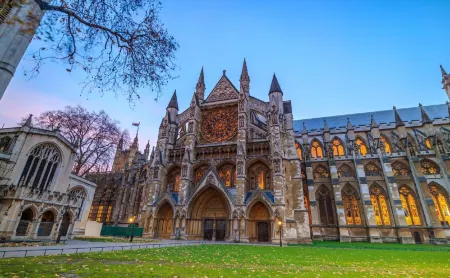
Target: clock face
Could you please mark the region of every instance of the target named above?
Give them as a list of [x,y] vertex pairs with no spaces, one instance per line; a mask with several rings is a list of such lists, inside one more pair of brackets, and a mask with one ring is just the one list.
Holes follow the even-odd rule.
[[204,140],[211,143],[229,141],[236,135],[237,131],[237,111],[236,107],[229,107],[227,108],[217,108],[210,111],[207,114],[203,115],[203,119],[201,129],[202,136]]

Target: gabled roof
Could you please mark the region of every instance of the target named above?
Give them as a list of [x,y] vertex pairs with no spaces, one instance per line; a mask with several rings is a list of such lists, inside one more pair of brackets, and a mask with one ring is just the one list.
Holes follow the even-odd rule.
[[239,95],[239,92],[229,79],[226,77],[225,72],[216,85],[208,96],[206,100],[206,102],[212,102],[230,100],[234,99],[238,99]]

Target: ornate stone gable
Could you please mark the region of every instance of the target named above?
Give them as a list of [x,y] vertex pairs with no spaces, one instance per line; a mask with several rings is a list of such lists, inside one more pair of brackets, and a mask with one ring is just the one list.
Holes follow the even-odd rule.
[[213,102],[231,100],[238,99],[239,95],[238,91],[228,78],[224,75],[223,75],[210,94],[206,100],[206,102]]

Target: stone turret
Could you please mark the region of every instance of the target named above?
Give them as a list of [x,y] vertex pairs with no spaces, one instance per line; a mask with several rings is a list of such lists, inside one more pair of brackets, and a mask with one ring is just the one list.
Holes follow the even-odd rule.
[[204,76],[204,72],[203,67],[202,67],[198,81],[196,85],[196,93],[198,98],[202,101],[204,100],[205,92],[205,88]]
[[150,149],[150,141],[148,141],[148,142],[145,149],[144,154],[145,161],[148,161],[149,157]]
[[449,98],[450,100],[450,74],[446,73],[446,72],[442,66],[441,64],[440,67],[442,75],[442,81],[443,89],[446,91],[447,95]]
[[244,59],[240,80],[241,90],[247,95],[249,95],[249,90],[250,78],[248,74],[247,66],[245,58]]

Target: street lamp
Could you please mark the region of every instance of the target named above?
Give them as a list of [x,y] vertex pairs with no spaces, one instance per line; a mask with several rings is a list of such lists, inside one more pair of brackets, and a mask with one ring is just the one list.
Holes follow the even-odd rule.
[[280,231],[280,247],[282,247],[282,221],[280,220],[279,219],[278,223]]
[[134,226],[135,228],[134,222],[135,218],[134,217],[130,217],[129,220],[130,225],[132,225],[132,230],[130,238],[130,242],[134,241],[133,240],[134,234]]

